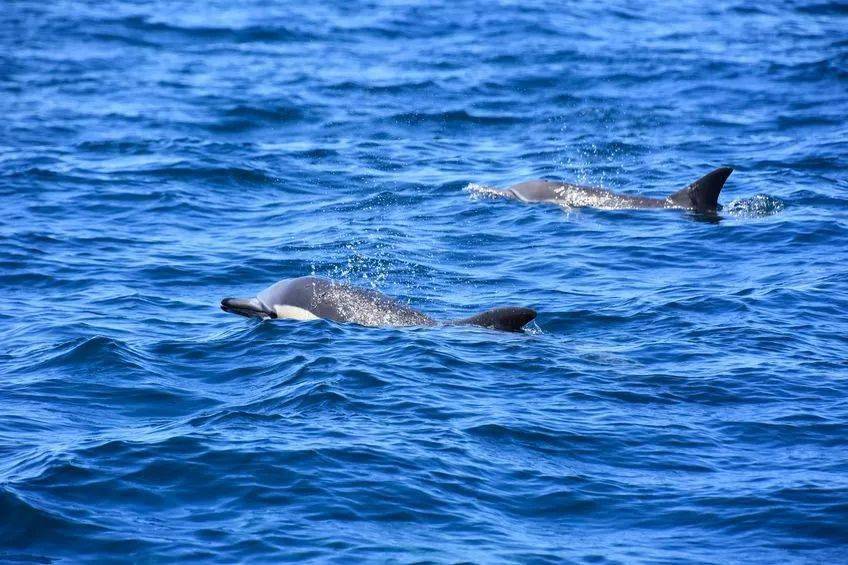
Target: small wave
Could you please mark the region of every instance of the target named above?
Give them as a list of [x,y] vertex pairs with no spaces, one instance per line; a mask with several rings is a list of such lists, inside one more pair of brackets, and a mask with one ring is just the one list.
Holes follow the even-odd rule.
[[34,362],[39,368],[54,367],[63,367],[71,365],[88,366],[95,364],[100,366],[119,367],[139,366],[137,361],[133,359],[134,355],[124,342],[103,336],[95,336],[87,338],[76,338],[57,345],[52,345],[40,351],[29,351],[20,357],[27,359],[28,363],[27,369],[32,370]]
[[304,114],[299,108],[287,105],[277,105],[261,106],[241,104],[230,108],[224,111],[223,114],[229,117],[247,118],[274,121],[289,121],[301,118]]
[[770,73],[776,76],[782,77],[784,80],[796,82],[817,82],[822,80],[822,77],[836,77],[843,81],[848,78],[848,67],[844,57],[835,57],[831,59],[822,59],[800,63],[787,64],[789,63],[774,62],[770,64]]
[[[131,16],[119,19],[97,22],[102,25],[118,25],[130,30],[143,32],[147,34],[158,34],[195,40],[201,39],[210,40],[227,40],[237,43],[260,42],[282,42],[303,41],[315,38],[311,34],[295,31],[280,24],[252,25],[241,27],[190,26],[161,21],[144,16]],[[117,38],[122,36],[113,36]]]
[[563,431],[547,429],[537,425],[532,429],[490,423],[473,426],[464,431],[471,436],[492,441],[518,444],[525,447],[541,451],[557,451],[563,449],[573,449],[577,446],[584,446],[602,443],[601,438],[593,436]]
[[260,422],[272,422],[292,417],[299,414],[324,413],[352,408],[353,404],[346,396],[334,390],[327,383],[318,383],[313,385],[301,386],[290,389],[278,397],[264,397],[251,403],[217,410],[213,413],[199,416],[191,420],[190,424],[196,427],[201,427],[209,425],[216,426],[226,423],[246,423],[254,425]]
[[804,4],[802,3],[795,8],[798,12],[817,15],[848,15],[848,5],[841,1],[837,2],[828,2]]
[[7,517],[15,516],[14,520],[4,520],[0,539],[3,543],[4,548],[13,547],[22,548],[26,547],[31,539],[39,533],[60,530],[67,526],[67,522],[33,506],[12,492],[0,486],[0,515]]
[[154,176],[165,179],[182,180],[210,181],[218,184],[229,185],[233,184],[246,185],[259,185],[276,183],[278,178],[259,170],[237,167],[202,167],[185,165],[181,166],[162,167],[146,170],[132,171],[140,175]]
[[301,109],[293,106],[272,104],[267,106],[242,104],[227,109],[222,112],[223,119],[204,123],[201,125],[207,130],[220,133],[239,132],[270,125],[295,122],[304,118],[305,114]]
[[460,124],[485,125],[506,125],[522,122],[520,118],[513,116],[478,115],[470,113],[464,110],[449,111],[429,113],[421,112],[423,113],[411,112],[393,115],[392,119],[397,122],[408,125],[419,125],[429,123]]
[[395,94],[413,93],[427,91],[438,87],[438,83],[431,80],[402,82],[382,84],[375,84],[365,81],[344,80],[340,82],[328,85],[327,88],[338,91],[364,91],[386,95]]
[[589,514],[602,508],[596,497],[579,492],[573,488],[566,490],[554,490],[540,494],[516,497],[511,509],[519,515],[530,516],[537,519],[545,517],[556,517],[564,515],[577,516],[584,514]]

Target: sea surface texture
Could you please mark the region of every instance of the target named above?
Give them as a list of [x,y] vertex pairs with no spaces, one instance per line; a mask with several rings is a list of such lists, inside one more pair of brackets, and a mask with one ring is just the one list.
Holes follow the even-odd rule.
[[[5,1],[0,15],[0,561],[313,561],[845,563],[848,558],[848,11],[839,1],[519,2]],[[276,280],[312,274],[380,290],[440,320],[465,317],[494,306],[530,306],[539,316],[523,334],[466,327],[373,328],[329,322],[259,321],[220,311],[223,296],[252,296]],[[715,216],[668,210],[566,208],[493,197],[491,189],[543,176],[662,198],[722,164],[734,167]]]

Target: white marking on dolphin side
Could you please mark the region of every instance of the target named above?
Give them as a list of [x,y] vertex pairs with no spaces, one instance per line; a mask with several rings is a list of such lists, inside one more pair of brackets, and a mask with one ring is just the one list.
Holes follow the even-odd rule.
[[273,307],[278,319],[288,319],[304,321],[316,320],[320,318],[311,312],[305,309],[294,306],[284,305],[277,305],[279,304],[273,306]]

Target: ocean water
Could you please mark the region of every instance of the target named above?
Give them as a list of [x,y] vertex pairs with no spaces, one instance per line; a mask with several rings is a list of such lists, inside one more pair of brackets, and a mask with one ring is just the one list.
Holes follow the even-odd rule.
[[[589,2],[247,2],[10,1],[0,9],[0,561],[277,562],[286,559],[343,562],[845,562],[848,557],[848,9],[837,1]],[[528,331],[516,335],[472,328],[367,328],[328,322],[256,321],[221,312],[220,298],[253,294],[278,280],[311,273],[386,292],[442,320],[500,305],[531,306],[540,314]],[[734,167],[715,218],[680,211],[568,209],[490,198],[485,189],[545,176],[661,198],[722,164]]]

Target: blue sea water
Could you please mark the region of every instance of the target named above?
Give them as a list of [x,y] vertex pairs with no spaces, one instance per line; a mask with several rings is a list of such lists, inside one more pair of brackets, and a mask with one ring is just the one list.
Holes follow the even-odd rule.
[[[0,561],[199,561],[674,562],[845,562],[848,558],[848,29],[848,9],[837,1],[589,2],[246,2],[5,1],[0,15]],[[366,328],[329,322],[256,321],[220,312],[219,298],[253,294],[277,280],[310,273],[385,291],[442,320],[500,305],[531,305],[540,315],[525,334],[469,328]],[[566,209],[488,198],[483,188],[547,176],[661,198],[720,165],[735,166],[714,219],[678,211]]]

